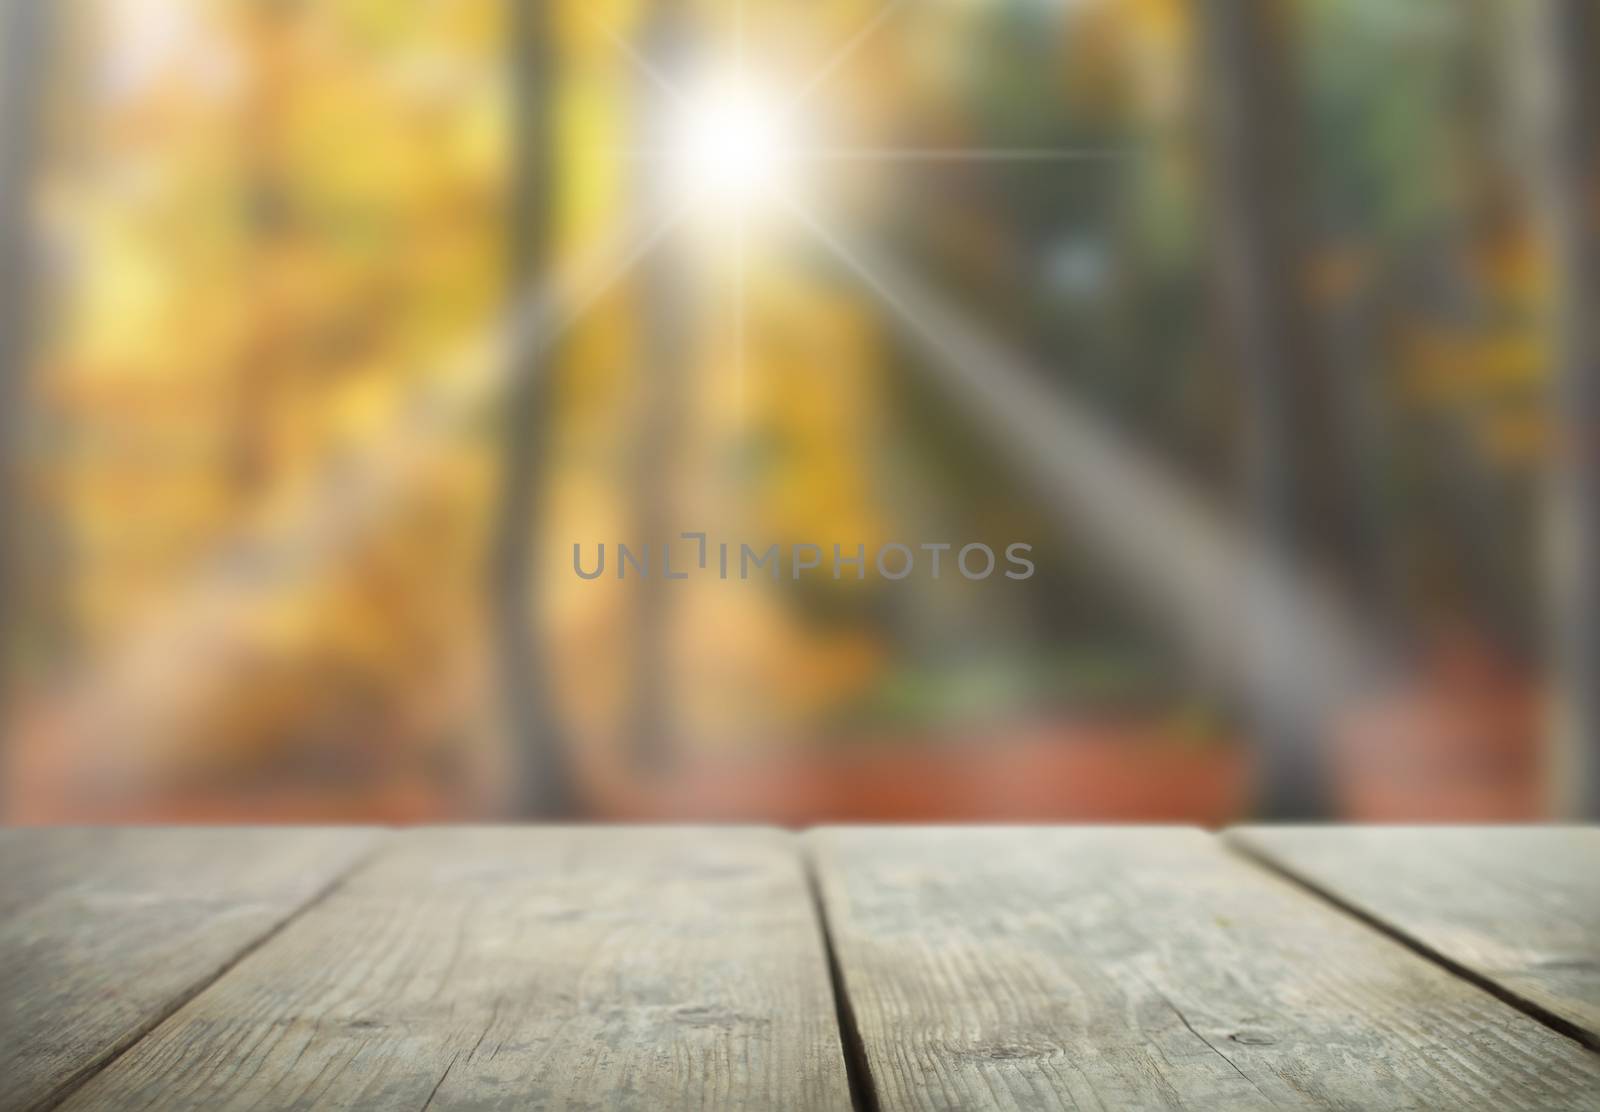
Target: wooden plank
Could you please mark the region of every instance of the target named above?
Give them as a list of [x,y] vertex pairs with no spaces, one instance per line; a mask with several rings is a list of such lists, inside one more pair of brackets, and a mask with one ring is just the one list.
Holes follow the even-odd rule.
[[376,833],[358,830],[12,829],[0,833],[0,1110],[44,1108],[160,1021],[320,893],[376,842]]
[[1272,874],[1239,859],[1199,831],[1151,828],[841,828],[809,834],[830,933],[871,1086],[882,1109],[1142,1108],[1593,1109],[1600,1086],[1600,1057]]
[[850,1102],[821,934],[794,836],[767,829],[597,828],[457,828],[411,832],[78,1091],[65,1107],[73,1109],[498,1109],[585,1108],[640,1109],[848,1108]]
[[1558,1027],[1600,1049],[1600,827],[1543,827],[1250,827],[1227,832],[1230,843],[1275,865],[1502,992],[1555,1019]]

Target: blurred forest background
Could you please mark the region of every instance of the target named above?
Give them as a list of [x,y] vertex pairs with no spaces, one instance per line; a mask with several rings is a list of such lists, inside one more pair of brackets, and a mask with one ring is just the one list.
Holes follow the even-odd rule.
[[[1244,816],[1504,820],[1596,813],[1600,548],[1599,15],[1586,0],[1239,0],[415,0],[4,0],[0,44],[0,390],[4,390],[3,815],[7,821],[602,819],[1153,819],[1224,823]],[[818,75],[806,126],[838,154],[807,165],[807,201],[896,262],[951,318],[1007,355],[968,378],[940,377],[890,306],[812,235],[774,221],[731,282],[688,227],[606,282],[589,281],[648,207],[660,168],[637,152],[680,61],[736,37],[775,74]],[[808,575],[780,582],[583,580],[572,573],[572,545],[661,542],[689,529],[737,543],[1031,542],[1039,574],[1026,581]],[[1294,605],[1228,577],[1216,538],[1295,570]],[[1332,624],[1361,644],[1349,669],[1324,658]],[[1037,397],[1030,431],[1008,431],[1006,405]]]

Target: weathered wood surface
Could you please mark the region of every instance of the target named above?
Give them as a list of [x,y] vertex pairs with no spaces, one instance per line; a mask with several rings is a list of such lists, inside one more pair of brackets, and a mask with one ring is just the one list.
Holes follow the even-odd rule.
[[1227,832],[1227,839],[1474,975],[1570,1024],[1576,1036],[1600,1049],[1600,828],[1554,827],[1246,827]]
[[1205,833],[1173,829],[951,828],[821,830],[808,835],[834,948],[878,1104],[884,1109],[1156,1108],[1594,1109],[1600,1088],[1600,1056],[1268,872],[1235,857]]
[[[465,828],[388,833],[353,830],[89,830],[0,832],[0,1108],[140,1109],[851,1108],[842,1046],[859,1052],[857,1107],[892,1109],[1135,1108],[1600,1109],[1600,1055],[1579,1044],[1593,1018],[1596,830],[1239,829],[1223,840],[1181,828],[832,828],[804,836],[736,828]],[[841,1032],[802,848],[811,854],[847,999]],[[1342,908],[1250,860],[1246,852],[1327,892]],[[1477,987],[1484,980],[1533,1016]]]
[[380,837],[360,830],[270,829],[189,830],[151,829],[0,830],[0,1110],[43,1108],[145,1033],[327,887]]
[[824,948],[795,838],[777,831],[667,828],[457,828],[403,833],[379,856],[81,1088],[64,1106],[73,1109],[610,1109],[846,1109],[850,1102]]

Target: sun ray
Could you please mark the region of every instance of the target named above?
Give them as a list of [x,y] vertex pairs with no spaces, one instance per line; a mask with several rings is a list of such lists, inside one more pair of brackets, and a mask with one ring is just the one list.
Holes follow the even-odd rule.
[[835,75],[903,6],[905,0],[889,0],[824,62],[790,97],[788,107],[791,112],[802,106],[831,80]]
[[606,293],[620,282],[665,240],[681,227],[687,219],[687,206],[679,205],[659,219],[615,240],[564,275],[554,289],[542,289],[525,296],[523,312],[514,312],[512,326],[508,331],[513,346],[523,358],[540,353],[564,333]]
[[[743,212],[737,213],[735,256],[735,354],[736,380],[735,413],[736,426],[741,433],[745,430],[747,394],[747,307],[748,225]],[[736,60],[738,76],[742,80],[747,80],[748,60],[747,14],[745,0],[735,0],[736,14]]]
[[[935,374],[1007,453],[1070,538],[1098,545],[1107,565],[1128,580],[1128,588],[1168,622],[1196,657],[1221,670],[1238,688],[1302,720],[1360,688],[1388,659],[1381,637],[1305,572],[1255,543],[1244,529],[1060,389],[1058,380],[1007,351],[951,304],[909,278],[859,240],[849,239],[790,197],[784,207],[879,304],[925,357],[916,364]],[[1255,617],[1275,643],[1292,647],[1292,666],[1262,674],[1238,648],[1241,628]]]
[[734,0],[735,10],[735,49],[737,70],[742,79],[746,74],[748,61],[747,13],[745,0]]
[[1134,157],[1136,152],[1124,148],[1106,147],[1022,147],[1006,148],[984,147],[860,147],[807,149],[795,153],[796,160],[828,162],[949,163],[972,162],[1064,162],[1113,161]]
[[746,415],[748,360],[747,333],[748,295],[748,228],[745,214],[740,211],[735,213],[734,287],[734,319],[736,384],[735,407],[737,425],[742,431]]
[[624,36],[597,20],[591,20],[592,24],[602,33],[634,68],[681,108],[687,99],[683,89],[660,70],[658,66]]

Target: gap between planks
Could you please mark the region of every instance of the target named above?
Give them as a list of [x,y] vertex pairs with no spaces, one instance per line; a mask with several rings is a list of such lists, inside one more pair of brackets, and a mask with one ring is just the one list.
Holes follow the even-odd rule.
[[1245,842],[1213,833],[1216,841],[1235,857],[1289,883],[1301,891],[1352,918],[1421,957],[1591,1051],[1600,1052],[1600,1043],[1586,1030],[1535,1001],[1499,983],[1452,958],[1400,927],[1342,897],[1332,890],[1280,863]]
[[795,840],[806,880],[808,893],[824,950],[834,1000],[840,1040],[844,1055],[847,1080],[854,1112],[880,1112],[880,1104],[871,1072],[865,1041],[858,1024],[847,988],[844,972],[838,956],[812,846],[797,831]]
[[389,831],[384,831],[371,847],[355,856],[351,862],[282,918],[241,949],[217,969],[214,974],[197,982],[175,996],[145,1022],[111,1047],[101,1058],[78,1071],[36,1106],[42,1112],[59,1108],[97,1076],[111,1066],[185,1006],[225,977],[243,961],[276,938],[294,922],[330,897],[353,876],[372,862],[389,844]]
[[[848,826],[817,831],[807,840],[879,1099],[887,1107],[962,1107],[1080,1106],[1110,1093],[1112,1106],[1170,1104],[1175,1088],[1203,1108],[1306,1104],[1372,1107],[1591,1107],[1581,1096],[1600,1068],[1588,1051],[1421,955],[1398,950],[1371,925],[1256,864],[1219,851],[1216,837],[1195,827],[1162,831],[1084,827],[946,828],[901,830]],[[1240,1043],[1245,1066],[1216,1046],[1219,1033]],[[1397,1102],[1396,1085],[1414,1099]]]

